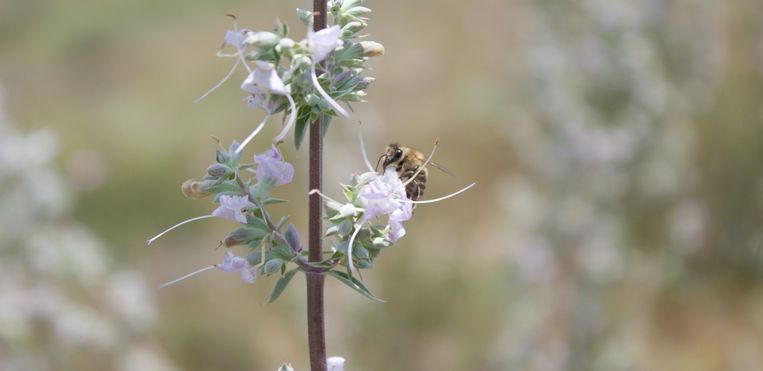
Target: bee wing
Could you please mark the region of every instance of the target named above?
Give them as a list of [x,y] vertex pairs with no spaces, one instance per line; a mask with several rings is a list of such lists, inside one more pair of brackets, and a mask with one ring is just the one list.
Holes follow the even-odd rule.
[[430,161],[429,164],[435,168],[451,176],[451,177],[455,177],[457,176],[440,164],[432,161]]

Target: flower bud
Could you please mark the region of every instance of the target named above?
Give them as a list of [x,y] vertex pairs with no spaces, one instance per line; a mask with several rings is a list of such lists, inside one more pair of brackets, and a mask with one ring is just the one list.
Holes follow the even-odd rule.
[[359,89],[361,90],[366,89],[374,80],[375,82],[375,78],[371,77],[363,77],[360,82],[356,85],[355,89]]
[[184,182],[181,187],[182,193],[187,197],[193,199],[200,199],[209,195],[210,194],[209,187],[216,182],[214,181],[198,181],[193,179],[189,179]]
[[245,44],[251,45],[255,46],[259,48],[267,48],[273,46],[279,42],[279,36],[271,32],[263,31],[257,31],[255,32],[248,32],[244,41]]
[[361,6],[356,6],[346,10],[342,15],[346,15],[356,17],[362,17],[367,15],[371,13],[371,9]]
[[309,106],[316,106],[320,105],[321,99],[321,98],[313,94],[309,93],[305,96],[306,105]]
[[220,178],[230,173],[231,169],[227,166],[223,164],[217,163],[211,165],[206,169],[206,173],[211,177],[216,178]]
[[291,63],[294,69],[302,66],[308,66],[312,65],[312,60],[310,57],[303,54],[296,54],[292,59]]
[[275,47],[276,52],[283,54],[291,55],[292,50],[295,44],[294,40],[293,40],[289,38],[282,38]]
[[343,28],[342,26],[341,34],[343,38],[345,38],[350,37],[358,32],[367,26],[364,22],[354,21],[347,23]]
[[385,50],[383,45],[377,42],[371,41],[362,41],[358,44],[360,44],[363,50],[363,55],[367,57],[372,57],[379,56],[384,54]]
[[274,258],[274,259],[269,260],[265,263],[263,271],[267,274],[273,274],[278,272],[283,264],[283,260],[282,260],[278,258]]
[[264,236],[268,234],[267,232],[261,229],[249,227],[241,227],[232,231],[223,241],[224,246],[229,247],[247,244],[251,245],[255,245],[259,243]]

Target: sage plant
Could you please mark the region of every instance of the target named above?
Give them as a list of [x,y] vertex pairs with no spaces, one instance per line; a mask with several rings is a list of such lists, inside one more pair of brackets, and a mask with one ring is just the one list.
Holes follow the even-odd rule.
[[[277,21],[272,31],[256,31],[238,28],[234,16],[234,28],[224,34],[224,48],[217,56],[233,59],[228,74],[199,100],[221,86],[241,67],[248,73],[240,85],[247,106],[264,112],[264,117],[245,139],[217,149],[215,159],[200,179],[190,179],[182,185],[183,194],[193,199],[211,197],[216,206],[210,213],[183,221],[147,241],[149,245],[165,233],[187,223],[208,218],[229,219],[236,226],[221,241],[226,248],[245,247],[241,256],[227,249],[220,261],[161,285],[165,287],[204,271],[215,269],[238,274],[243,282],[251,284],[260,276],[278,276],[268,302],[276,300],[299,271],[306,273],[308,289],[308,330],[312,370],[343,370],[344,359],[339,357],[326,358],[323,316],[323,281],[325,276],[331,276],[368,298],[379,300],[362,284],[358,270],[371,268],[374,258],[406,234],[403,223],[413,217],[413,206],[440,200],[412,201],[406,197],[405,183],[393,168],[383,169],[381,175],[370,165],[360,138],[361,151],[369,171],[353,176],[351,184],[341,186],[346,200],[341,202],[330,199],[321,192],[322,138],[334,116],[349,117],[353,103],[362,101],[373,78],[364,75],[367,59],[384,53],[382,44],[367,40],[360,33],[365,27],[370,9],[362,6],[362,0],[315,1],[313,12],[297,8],[298,17],[308,28],[305,38],[299,41],[292,39],[285,23]],[[309,249],[304,248],[296,229],[285,216],[277,218],[268,213],[268,205],[286,201],[274,196],[278,186],[292,182],[294,166],[286,161],[277,147],[286,140],[293,127],[294,145],[299,148],[309,126],[310,133]],[[243,152],[271,118],[283,112],[282,129],[272,140],[272,147],[248,160]],[[329,226],[324,232],[322,226],[323,206]],[[325,252],[321,245],[324,240],[331,243]]]

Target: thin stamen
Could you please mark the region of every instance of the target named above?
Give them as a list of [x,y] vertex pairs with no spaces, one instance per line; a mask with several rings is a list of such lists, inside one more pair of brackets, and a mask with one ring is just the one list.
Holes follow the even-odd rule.
[[[244,66],[250,74],[252,70],[248,65],[243,57],[243,50],[237,42],[236,46],[237,52],[236,54],[239,60]],[[233,19],[234,32],[238,34],[238,30],[237,19],[235,15],[229,14]]]
[[358,134],[360,146],[361,151],[363,159],[365,163],[369,169],[369,171],[374,172],[374,170],[371,166],[371,164],[369,160],[368,159],[367,154],[364,143],[362,129],[362,124],[359,120],[358,125]]
[[296,105],[293,99],[290,94],[286,94],[287,99],[289,100],[291,113],[287,122],[280,133],[275,137],[273,138],[273,142],[277,144],[278,143],[282,142],[285,137],[288,133],[290,129],[293,125],[296,119],[297,112]]
[[407,181],[403,183],[403,186],[406,186],[411,182],[416,179],[416,178],[419,174],[429,163],[433,157],[436,151],[439,140],[440,139],[436,139],[434,144],[433,147],[432,151],[429,156],[426,160],[418,169]]
[[197,274],[201,273],[210,269],[216,268],[216,265],[212,265],[200,269],[191,273],[185,275],[181,277],[171,281],[161,284],[158,288],[160,289],[176,283],[193,276]]
[[314,63],[311,67],[311,75],[312,81],[316,89],[319,93],[327,102],[331,107],[344,117],[349,118],[350,116],[347,111],[340,106],[336,101],[327,94],[321,86],[317,78],[317,76]]
[[339,202],[322,193],[321,191],[317,189],[313,189],[308,193],[309,195],[318,194],[320,197],[329,202],[333,202],[339,205],[341,205],[343,204]]
[[151,245],[152,242],[167,233],[185,224],[195,221],[208,218],[212,218],[216,216],[210,215],[204,215],[198,217],[192,218],[181,222],[171,227],[160,233],[154,237],[146,241],[147,245]]
[[348,268],[351,275],[353,270],[355,270],[353,262],[353,249],[352,249],[354,241],[356,237],[361,229],[362,223],[360,223],[355,225],[356,230],[355,230],[351,236],[348,246],[348,255],[347,253],[348,261]]
[[471,183],[471,184],[465,187],[458,191],[442,197],[434,199],[418,201],[414,201],[407,199],[401,200],[402,202],[406,202],[416,204],[423,204],[432,203],[444,200],[455,196],[471,188],[477,184],[475,183]]
[[270,116],[270,114],[266,114],[262,121],[259,124],[239,146],[235,151],[235,154],[240,154],[243,149],[262,129],[266,123]]
[[237,59],[236,61],[222,80],[221,80],[206,92],[194,100],[193,103],[197,103],[208,96],[210,94],[218,88],[227,81],[227,80],[234,72],[240,62],[241,61]]

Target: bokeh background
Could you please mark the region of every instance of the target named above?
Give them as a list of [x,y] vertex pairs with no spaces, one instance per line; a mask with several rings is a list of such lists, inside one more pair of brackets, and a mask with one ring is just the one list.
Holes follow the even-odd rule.
[[[759,370],[763,362],[763,9],[758,1],[626,0],[546,1],[516,0],[432,1],[368,1],[374,11],[368,32],[386,46],[387,55],[370,61],[376,81],[351,120],[336,120],[327,136],[325,186],[328,194],[339,195],[337,184],[362,169],[354,120],[362,119],[370,153],[378,153],[393,140],[428,151],[435,138],[441,138],[437,159],[457,176],[432,171],[427,192],[430,197],[448,193],[474,180],[478,187],[452,200],[417,208],[406,237],[380,257],[375,269],[364,273],[365,282],[386,304],[372,302],[329,279],[326,303],[329,354],[345,356],[348,370],[691,370]],[[245,28],[268,29],[277,16],[291,25],[295,38],[303,32],[293,8],[311,6],[307,1],[96,1],[8,0],[0,3],[0,84],[4,90],[0,126],[0,370],[274,370],[285,360],[307,370],[304,279],[298,277],[276,304],[265,304],[273,279],[246,286],[234,275],[214,271],[159,291],[156,285],[221,259],[217,244],[232,226],[226,220],[208,220],[176,230],[147,249],[145,239],[180,220],[210,212],[211,200],[186,200],[178,190],[185,179],[199,177],[213,158],[214,136],[225,142],[243,138],[262,116],[242,103],[243,93],[237,88],[243,72],[198,105],[191,102],[226,73],[230,61],[214,57],[233,12]],[[284,151],[297,168],[296,182],[278,190],[292,202],[272,208],[275,214],[289,214],[304,236],[306,221],[306,151]],[[268,145],[262,139],[249,150],[260,151]],[[271,125],[262,137],[274,136],[278,125]]]

